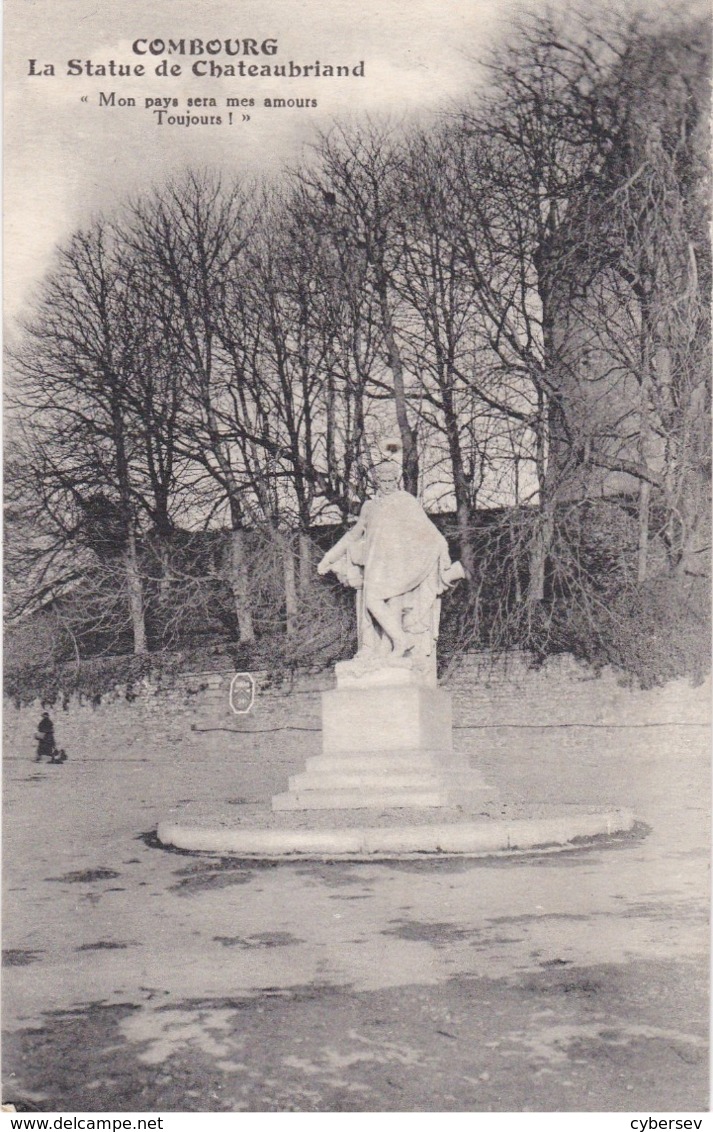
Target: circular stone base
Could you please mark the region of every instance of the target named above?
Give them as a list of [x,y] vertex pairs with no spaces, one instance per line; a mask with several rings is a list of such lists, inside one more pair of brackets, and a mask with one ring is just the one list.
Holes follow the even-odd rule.
[[328,829],[270,829],[232,828],[219,825],[185,825],[166,820],[158,825],[157,837],[163,846],[242,857],[290,859],[319,858],[375,859],[420,854],[477,856],[528,850],[547,850],[572,847],[582,840],[631,832],[636,821],[630,810],[618,809],[599,813],[577,814],[567,813],[559,817],[529,819],[374,827],[362,826]]

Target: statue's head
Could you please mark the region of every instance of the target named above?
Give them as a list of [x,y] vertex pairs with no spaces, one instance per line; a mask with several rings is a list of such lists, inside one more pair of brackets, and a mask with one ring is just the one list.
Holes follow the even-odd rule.
[[403,452],[403,444],[399,436],[390,436],[380,442],[379,447],[383,460],[397,461]]
[[376,466],[375,471],[375,478],[377,489],[380,493],[388,493],[400,490],[401,486],[401,466],[392,460],[385,460]]

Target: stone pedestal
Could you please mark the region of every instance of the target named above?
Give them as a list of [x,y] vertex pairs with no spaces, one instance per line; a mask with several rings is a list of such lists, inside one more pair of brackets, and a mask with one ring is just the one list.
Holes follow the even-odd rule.
[[325,754],[353,751],[391,751],[452,750],[452,720],[450,695],[441,689],[412,686],[369,687],[363,690],[339,689],[322,694],[323,750]]
[[451,694],[434,686],[424,686],[423,679],[407,668],[379,669],[356,681],[350,672],[342,676],[337,665],[338,689],[322,694],[323,754],[308,759],[304,773],[289,778],[289,792],[272,797],[272,810],[345,809],[470,806],[484,800],[488,788],[478,773],[470,769],[465,758],[453,754]]

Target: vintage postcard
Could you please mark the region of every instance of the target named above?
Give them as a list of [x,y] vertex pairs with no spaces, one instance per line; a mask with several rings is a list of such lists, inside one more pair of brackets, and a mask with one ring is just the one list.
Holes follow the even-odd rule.
[[708,1106],[710,521],[709,11],[701,4],[541,3],[537,0],[242,0],[95,3],[7,0],[4,17],[4,224],[5,556],[3,868],[3,1113],[14,1129],[35,1113],[55,1113],[79,1127],[167,1128],[224,1113],[474,1113],[483,1126],[609,1113],[633,1129],[700,1128]]

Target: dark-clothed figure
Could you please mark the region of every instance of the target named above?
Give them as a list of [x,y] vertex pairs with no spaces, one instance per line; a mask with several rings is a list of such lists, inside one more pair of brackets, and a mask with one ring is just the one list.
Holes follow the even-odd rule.
[[41,761],[42,757],[46,756],[52,760],[55,746],[54,727],[48,712],[43,712],[41,719],[38,725],[35,737],[38,741],[36,761]]

